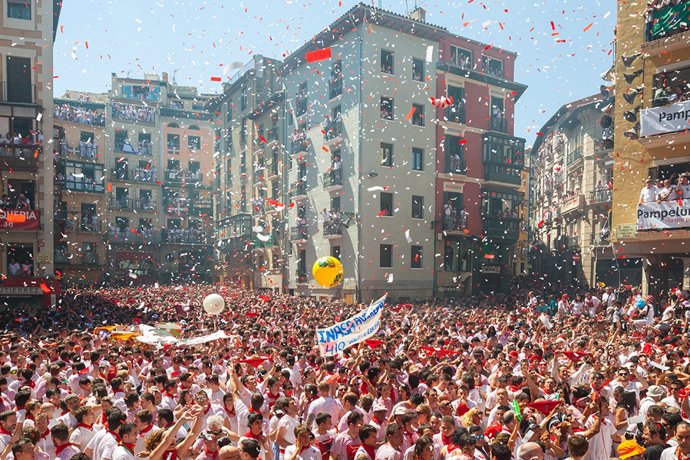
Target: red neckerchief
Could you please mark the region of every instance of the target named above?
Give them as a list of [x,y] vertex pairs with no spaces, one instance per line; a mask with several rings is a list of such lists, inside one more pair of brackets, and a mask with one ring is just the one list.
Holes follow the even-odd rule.
[[261,413],[260,410],[256,410],[252,407],[249,407],[248,409],[249,413]]
[[452,443],[451,443],[447,445],[447,452],[450,453],[454,451],[454,450],[458,448],[457,446]]
[[452,436],[446,436],[442,433],[441,432],[441,436],[442,444],[443,446],[447,446],[451,444],[451,442]]
[[204,416],[208,414],[211,408],[211,404],[209,403],[208,407],[204,412]]
[[0,425],[0,435],[11,435],[13,434],[2,427]]
[[299,452],[299,454],[300,454],[308,449],[312,445],[308,444],[307,445],[302,447]]
[[34,421],[35,421],[35,418],[32,413],[27,413],[26,415],[26,419],[28,419]]
[[74,446],[74,444],[68,442],[68,443],[65,444],[61,446],[55,446],[55,455],[58,456],[59,456],[62,451],[71,446]]
[[150,424],[144,429],[140,431],[139,435],[143,437],[143,435],[149,432],[153,429],[153,424]]
[[385,422],[385,418],[381,419],[378,418],[376,414],[373,415],[372,420],[376,421],[379,425],[383,424]]
[[204,447],[204,453],[208,456],[210,455],[212,460],[220,459],[219,458],[219,452],[217,451],[209,451],[208,448]]
[[169,397],[173,399],[175,399],[175,396],[169,392],[165,390],[164,395]]
[[101,417],[101,424],[104,425],[106,424],[107,418],[104,410]]
[[[675,457],[679,460],[686,460],[690,459],[690,455],[681,454],[683,453],[680,451],[680,447],[677,447],[676,451],[675,452]],[[682,457],[680,456],[683,455]]]
[[164,452],[163,460],[178,460],[179,458],[177,455],[177,454],[176,450],[169,450]]
[[224,406],[225,412],[226,412],[228,416],[233,417],[236,415],[236,410],[235,412],[234,404],[231,410],[228,410],[226,406]]
[[82,427],[87,429],[89,430],[93,430],[93,423],[92,425],[88,425],[83,423],[79,423],[78,426],[78,427]]
[[366,451],[371,460],[374,460],[376,456],[376,454],[375,456],[376,451],[375,447],[369,446],[363,443],[361,447]]
[[107,429],[107,432],[113,435],[115,439],[119,444],[121,440],[119,434],[118,434]]
[[50,431],[49,429],[45,429],[47,430],[42,434],[41,435],[41,439],[48,439],[46,438],[50,435]]
[[34,390],[35,386],[35,382],[31,380],[30,380],[26,382],[21,386],[27,386]]
[[64,416],[70,412],[68,410],[64,410],[62,411],[61,412],[61,416]]
[[255,435],[250,430],[244,434],[243,437],[250,438],[254,439],[258,441],[261,441],[263,437],[263,435],[262,433]]
[[128,443],[122,442],[119,444],[123,447],[133,455],[134,455],[134,451],[136,443]]

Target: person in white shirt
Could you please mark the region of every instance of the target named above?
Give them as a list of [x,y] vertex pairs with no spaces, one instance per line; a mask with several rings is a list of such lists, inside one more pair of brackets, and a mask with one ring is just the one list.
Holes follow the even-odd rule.
[[0,452],[4,451],[4,450],[9,444],[12,438],[12,436],[17,426],[17,416],[16,412],[8,410],[0,413]]
[[200,390],[195,396],[195,400],[198,405],[202,408],[202,430],[205,430],[208,422],[209,417],[216,415],[222,417],[226,416],[225,410],[222,406],[215,404],[211,403],[206,392]]
[[292,398],[289,398],[289,403],[285,406],[286,414],[279,420],[277,427],[276,442],[282,451],[289,446],[295,444],[296,440],[294,432],[296,427],[300,424],[297,415],[298,410],[297,401]]
[[107,423],[108,429],[101,430],[95,434],[87,446],[85,451],[86,455],[93,459],[110,460],[114,460],[113,454],[118,444],[117,437],[119,437],[119,431],[126,418],[124,413],[119,409],[115,407],[111,407],[107,413]]
[[114,450],[112,460],[135,460],[135,453],[134,451],[138,435],[138,431],[134,423],[125,423],[120,429],[120,443]]
[[336,399],[330,396],[330,384],[323,381],[318,387],[320,397],[311,402],[307,411],[307,425],[311,426],[317,414],[324,412],[328,413],[334,421],[340,420],[344,412],[343,405]]
[[639,415],[646,417],[647,412],[652,405],[657,405],[661,399],[666,396],[666,391],[662,387],[655,385],[651,385],[647,390],[646,397],[640,401],[639,410]]
[[664,450],[661,455],[660,460],[681,460],[690,457],[690,423],[683,421],[677,425],[675,438],[678,442],[678,446],[672,446]]
[[55,458],[61,460],[69,460],[72,456],[81,452],[80,448],[69,442],[69,428],[61,423],[53,427],[50,431],[53,443],[55,447]]
[[657,194],[656,201],[659,202],[665,201],[669,201],[672,192],[670,180],[667,179],[662,182],[662,187],[657,190]]
[[391,423],[386,430],[386,442],[377,449],[375,456],[376,460],[401,460],[402,456],[401,449],[404,437],[402,427],[396,423]]
[[77,447],[81,452],[85,451],[88,444],[95,434],[94,425],[96,417],[92,407],[83,406],[76,410],[75,416],[77,421],[77,426],[72,431],[69,438],[69,442]]
[[314,436],[313,434],[306,425],[299,425],[294,430],[296,441],[294,445],[289,446],[285,449],[284,460],[321,460],[321,453],[319,449],[310,444]]
[[640,204],[656,202],[658,193],[659,192],[657,188],[653,183],[652,178],[647,178],[645,185],[642,189],[640,193],[639,202]]
[[360,429],[359,436],[362,443],[355,453],[355,460],[376,460],[376,449],[377,439],[376,428],[370,425],[365,425]]

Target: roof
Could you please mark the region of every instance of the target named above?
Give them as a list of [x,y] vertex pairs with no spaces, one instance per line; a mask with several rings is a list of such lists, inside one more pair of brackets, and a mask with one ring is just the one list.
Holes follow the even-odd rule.
[[84,102],[104,104],[108,103],[109,97],[109,93],[99,93],[82,91],[74,90],[66,90],[64,94],[60,99],[66,99],[80,102]]
[[566,120],[581,111],[589,107],[607,104],[613,101],[613,97],[605,98],[602,94],[598,93],[575,101],[570,102],[561,106],[557,112],[543,125],[539,131],[542,135],[538,135],[530,151],[534,153],[538,152],[540,147],[543,142],[547,132],[551,130],[560,120]]

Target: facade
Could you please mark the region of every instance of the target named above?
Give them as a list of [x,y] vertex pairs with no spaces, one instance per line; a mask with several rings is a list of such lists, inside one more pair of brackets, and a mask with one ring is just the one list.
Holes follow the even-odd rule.
[[[287,290],[293,294],[339,297],[349,301],[375,298],[390,290],[402,299],[426,298],[436,293],[449,296],[462,295],[478,290],[493,291],[506,288],[515,259],[514,246],[519,237],[524,140],[513,136],[514,103],[526,87],[513,81],[514,54],[450,34],[444,29],[426,23],[421,8],[406,17],[359,4],[328,27],[329,33],[322,33],[280,62],[257,56],[224,86],[224,93],[210,102],[207,110],[215,113],[220,144],[216,164],[218,196],[215,208],[219,225],[221,278],[245,287]],[[316,258],[331,255],[340,259],[344,267],[344,281],[331,290],[317,285],[309,273]],[[304,53],[330,46],[332,59],[308,63]],[[456,103],[450,108],[436,109],[429,99],[452,95]]]
[[68,93],[65,98],[54,99],[54,126],[53,142],[55,146],[55,213],[54,217],[55,245],[54,257],[56,270],[61,271],[63,281],[67,284],[92,284],[101,282],[106,258],[106,248],[103,242],[105,227],[106,204],[105,195],[107,181],[105,163],[106,123],[105,111],[108,94]]
[[285,112],[282,88],[277,78],[278,61],[257,55],[235,74],[223,87],[223,93],[207,102],[207,111],[216,114],[215,126],[217,142],[215,159],[216,181],[215,215],[218,245],[216,250],[217,268],[216,275],[223,283],[230,283],[249,289],[267,289],[282,292],[285,287],[283,272],[284,267],[285,227],[284,223],[286,191],[284,181],[287,154],[285,144]]
[[544,273],[552,283],[575,284],[592,286],[601,281],[607,285],[617,282],[617,268],[609,240],[612,180],[613,172],[612,148],[613,144],[611,116],[605,113],[614,102],[612,97],[595,95],[563,105],[540,130],[542,135],[537,137],[531,152],[531,177],[533,194],[531,199],[529,221],[531,228],[533,261],[537,272]]
[[[656,1],[647,3],[619,3],[615,71],[615,141],[612,238],[618,261],[622,266],[622,280],[632,284],[641,284],[644,290],[653,295],[683,283],[686,288],[690,281],[690,254],[686,247],[690,239],[690,229],[686,173],[690,170],[690,134],[687,129],[688,88],[684,83],[690,73],[690,34],[685,23],[674,18],[688,16],[690,4],[683,2],[678,4]],[[668,185],[658,182],[665,180],[687,190],[680,194],[667,195]],[[650,187],[661,186],[660,192],[645,190],[648,177],[652,180]],[[663,195],[662,202],[655,202],[654,195]]]
[[[0,130],[3,138],[0,144],[0,184],[3,196],[0,217],[0,275],[17,280],[25,287],[31,278],[45,278],[54,274],[52,213],[53,209],[53,184],[54,166],[51,146],[46,146],[45,133],[49,139],[53,132],[53,45],[60,12],[60,2],[41,0],[34,2],[1,2],[0,7],[0,19],[2,26],[0,33],[0,53],[2,57],[0,68]],[[6,287],[13,280],[4,281]]]
[[437,96],[446,95],[454,98],[454,105],[446,109],[437,109],[436,146],[436,193],[434,227],[435,254],[444,254],[436,259],[436,292],[454,295],[505,290],[514,272],[513,267],[517,257],[515,246],[520,237],[523,210],[526,200],[521,185],[525,162],[525,140],[514,136],[514,119],[515,103],[527,87],[513,81],[516,54],[444,32],[439,42],[439,56],[436,64]]
[[211,280],[214,262],[212,248],[213,222],[213,204],[212,200],[214,135],[212,116],[204,111],[206,96],[198,95],[195,88],[170,84],[164,75],[147,75],[145,79],[118,78],[113,74],[111,93],[98,95],[70,92],[56,102],[55,114],[59,121],[56,137],[60,202],[56,207],[59,240],[55,255],[69,283],[125,282],[129,283],[164,282],[183,280]]

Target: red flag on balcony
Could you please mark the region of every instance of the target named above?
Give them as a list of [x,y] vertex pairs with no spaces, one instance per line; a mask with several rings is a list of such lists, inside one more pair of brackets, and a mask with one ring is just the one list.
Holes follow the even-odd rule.
[[305,54],[305,58],[308,63],[316,62],[322,60],[328,59],[332,57],[332,52],[330,46],[329,48],[325,48],[312,51]]

